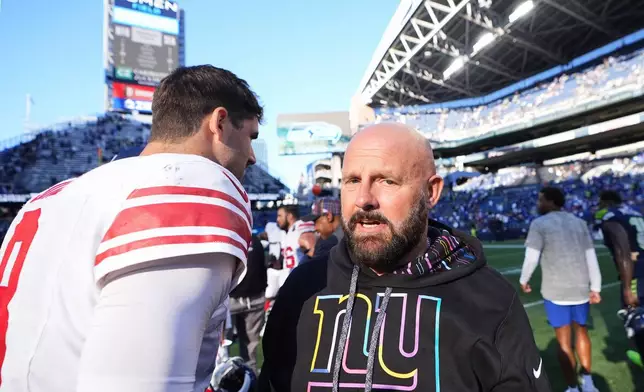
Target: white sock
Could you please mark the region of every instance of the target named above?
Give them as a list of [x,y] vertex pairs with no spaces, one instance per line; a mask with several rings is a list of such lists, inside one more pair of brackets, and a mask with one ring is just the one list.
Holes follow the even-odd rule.
[[592,376],[589,374],[582,374],[582,385],[594,385],[593,383]]

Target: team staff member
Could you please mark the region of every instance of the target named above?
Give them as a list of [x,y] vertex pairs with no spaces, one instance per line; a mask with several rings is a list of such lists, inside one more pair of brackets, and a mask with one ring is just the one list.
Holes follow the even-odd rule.
[[[568,384],[568,392],[577,391],[577,362],[575,354],[579,357],[582,382],[581,387],[582,392],[597,392],[591,376],[591,344],[586,326],[591,304],[600,303],[601,275],[595,250],[586,222],[570,213],[562,211],[565,201],[565,196],[559,188],[545,187],[538,194],[537,207],[541,216],[531,223],[526,242],[526,253],[520,281],[523,292],[528,293],[533,291],[528,283],[539,262],[542,270],[542,280],[541,291],[548,320],[554,329],[558,344],[558,357],[563,374]],[[575,347],[571,346],[573,332],[575,336]]]
[[301,219],[306,222],[313,222],[315,225],[315,230],[319,236],[315,243],[313,254],[308,260],[326,259],[331,249],[338,244],[339,240],[343,238],[344,234],[341,222],[341,215],[340,200],[332,197],[324,197],[316,200],[312,207],[312,213]]
[[550,388],[527,316],[515,290],[500,274],[487,267],[480,243],[469,236],[427,219],[428,212],[439,200],[444,181],[436,174],[431,148],[422,135],[400,124],[379,124],[365,129],[355,135],[347,148],[342,171],[342,219],[345,236],[331,252],[328,263],[309,262],[294,270],[281,290],[267,325],[263,343],[265,361],[260,378],[260,390],[281,392],[315,390],[387,391],[410,390],[429,392],[445,391],[544,392]]

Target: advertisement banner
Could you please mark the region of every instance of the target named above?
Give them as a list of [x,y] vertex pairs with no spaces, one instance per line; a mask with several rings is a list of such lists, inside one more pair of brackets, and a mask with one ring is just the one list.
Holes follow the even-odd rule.
[[277,133],[279,141],[278,155],[297,155],[327,153],[339,153],[344,152],[351,136],[349,111],[346,112],[336,112],[301,114],[291,114],[279,115],[277,119]]
[[116,82],[114,82],[112,86],[112,110],[121,111],[136,111],[144,113],[151,113],[153,95],[156,88],[149,86],[145,86]]
[[165,0],[114,0],[114,6],[142,13],[175,19],[178,19],[179,7],[177,1]]
[[110,28],[111,32],[110,36],[113,64],[113,78],[118,81],[133,82],[139,84],[155,86],[178,66],[178,41],[176,36],[137,27],[114,24]]

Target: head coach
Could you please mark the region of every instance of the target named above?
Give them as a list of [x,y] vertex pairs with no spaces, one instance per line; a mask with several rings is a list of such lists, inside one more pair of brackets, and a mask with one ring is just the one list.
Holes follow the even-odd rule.
[[263,343],[265,361],[260,378],[260,391],[418,391],[437,392],[442,391],[545,392],[550,388],[527,316],[516,292],[502,276],[487,266],[480,243],[476,239],[427,218],[430,209],[437,205],[444,182],[436,173],[432,151],[422,134],[399,124],[380,124],[366,128],[354,136],[347,149],[342,171],[341,208],[345,236],[331,252],[327,263],[307,263],[293,271],[280,291],[268,323]]

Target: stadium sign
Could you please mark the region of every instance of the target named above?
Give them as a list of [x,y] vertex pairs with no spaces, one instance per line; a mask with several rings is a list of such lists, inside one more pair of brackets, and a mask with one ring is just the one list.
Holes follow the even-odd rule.
[[136,11],[154,15],[176,18],[179,12],[179,6],[176,1],[164,0],[115,0],[115,6],[126,8]]
[[112,52],[113,66],[113,73],[112,77],[116,80],[129,82],[144,85],[156,86],[166,76],[178,66],[179,47],[177,36],[153,30],[137,27],[118,24],[112,24],[111,29],[110,40]]
[[277,121],[277,132],[279,140],[279,155],[317,154],[322,153],[339,153],[344,152],[351,136],[351,130],[348,112],[332,112],[328,113],[279,115]]

